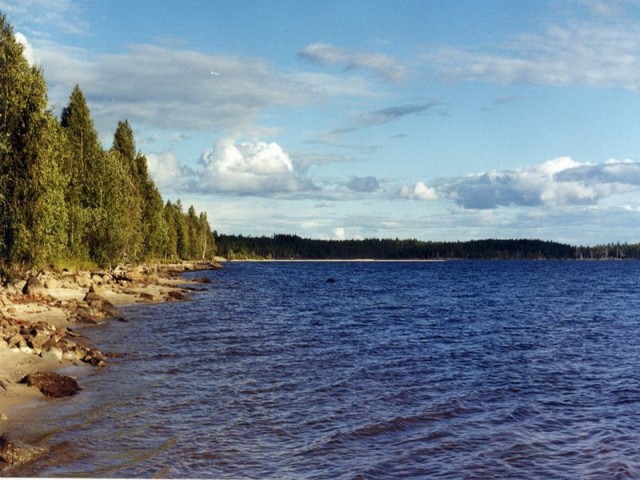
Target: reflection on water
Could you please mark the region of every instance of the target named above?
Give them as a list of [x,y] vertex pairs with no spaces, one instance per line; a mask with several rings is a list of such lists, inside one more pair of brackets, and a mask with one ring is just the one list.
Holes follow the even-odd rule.
[[640,332],[638,328],[640,263],[630,262],[500,262],[370,263],[231,263],[223,271],[209,272],[215,283],[188,303],[130,307],[125,314],[133,321],[94,328],[89,333],[102,350],[123,353],[106,368],[82,379],[83,392],[69,401],[57,402],[38,427],[45,444],[58,445],[56,453],[26,474],[74,476],[265,478],[463,478],[635,478],[640,476],[640,370]]

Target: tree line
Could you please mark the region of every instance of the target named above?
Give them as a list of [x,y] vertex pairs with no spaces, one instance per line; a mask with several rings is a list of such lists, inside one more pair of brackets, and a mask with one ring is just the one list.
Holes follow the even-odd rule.
[[448,242],[421,241],[413,239],[392,239],[328,240],[308,239],[293,235],[280,234],[260,237],[218,234],[214,232],[219,255],[232,259],[273,259],[277,260],[320,259],[437,260],[452,259],[622,259],[640,259],[640,244],[611,244],[591,247],[577,246],[549,241],[521,239],[494,239]]
[[23,55],[23,47],[16,39],[11,26],[4,15],[0,14],[0,266],[5,274],[10,270],[22,270],[52,263],[76,263],[88,262],[103,266],[126,262],[132,263],[151,260],[202,259],[211,258],[215,253],[215,244],[206,213],[197,213],[192,206],[186,210],[180,202],[165,202],[148,173],[146,157],[137,150],[132,128],[126,119],[117,124],[111,147],[106,150],[100,143],[87,103],[80,86],[76,85],[58,120],[48,105],[46,82],[42,70],[29,64]]

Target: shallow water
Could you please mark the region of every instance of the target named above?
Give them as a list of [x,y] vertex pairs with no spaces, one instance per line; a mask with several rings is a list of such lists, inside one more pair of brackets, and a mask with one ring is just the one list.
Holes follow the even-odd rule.
[[231,263],[223,270],[204,273],[215,281],[190,302],[126,308],[127,324],[112,322],[89,333],[102,350],[123,353],[103,370],[82,379],[83,392],[69,401],[56,401],[48,417],[38,427],[45,444],[58,445],[57,454],[25,473],[52,476],[275,478],[640,478],[640,262],[463,261],[428,263]]

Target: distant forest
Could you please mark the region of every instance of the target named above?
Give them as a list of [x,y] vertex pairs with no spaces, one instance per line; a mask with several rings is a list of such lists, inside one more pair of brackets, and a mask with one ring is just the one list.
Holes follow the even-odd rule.
[[219,235],[215,233],[218,254],[231,259],[272,259],[276,260],[319,259],[435,260],[454,259],[574,259],[578,260],[629,259],[640,259],[640,244],[611,244],[592,247],[574,246],[550,241],[517,239],[511,240],[492,239],[454,242],[431,242],[415,240],[385,239],[339,240],[318,240],[302,238],[296,235],[279,235],[255,237],[238,235]]
[[165,203],[148,173],[146,157],[137,150],[132,129],[127,120],[118,122],[111,147],[105,150],[100,143],[84,96],[79,86],[74,87],[59,119],[55,117],[48,105],[46,84],[43,72],[38,67],[29,65],[6,17],[0,13],[0,276],[15,275],[30,268],[48,265],[107,265],[155,260],[198,259],[209,258],[216,254],[213,236],[205,213],[197,213],[193,207],[185,209],[180,201]]

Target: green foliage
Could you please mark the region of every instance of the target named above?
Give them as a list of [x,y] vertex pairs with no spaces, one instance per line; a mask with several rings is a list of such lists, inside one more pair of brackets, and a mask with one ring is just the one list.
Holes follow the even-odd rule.
[[127,120],[118,123],[111,150],[106,151],[101,147],[83,91],[76,84],[58,122],[47,106],[47,91],[43,73],[37,68],[30,66],[23,55],[23,47],[17,42],[5,16],[0,13],[0,277],[7,278],[25,269],[50,263],[77,265],[110,265],[120,262],[136,262],[151,258],[198,259],[216,252],[206,214],[197,215],[193,207],[185,215],[180,202],[166,205],[148,173],[146,157],[136,151],[133,130]]
[[[295,235],[275,235],[271,237],[247,237],[240,235],[216,235],[216,245],[221,255],[230,258],[315,259],[370,259],[393,260],[410,259],[423,260],[460,259],[569,259],[580,258],[580,251],[585,259],[590,254],[594,258],[608,258],[604,255],[594,253],[603,247],[584,248],[548,241],[523,239],[505,240],[490,239],[461,242],[427,242],[410,239],[319,240],[305,239]],[[614,251],[623,252],[630,257],[632,248],[621,246]],[[606,250],[613,253],[613,247]],[[640,248],[636,258],[640,258]]]
[[64,194],[65,182],[58,164],[62,160],[59,127],[47,107],[46,84],[42,72],[37,68],[31,67],[22,55],[23,47],[16,41],[11,27],[4,16],[0,16],[0,140],[2,145],[0,157],[0,257],[4,263],[15,265],[40,265],[60,250],[66,219],[64,212]]

